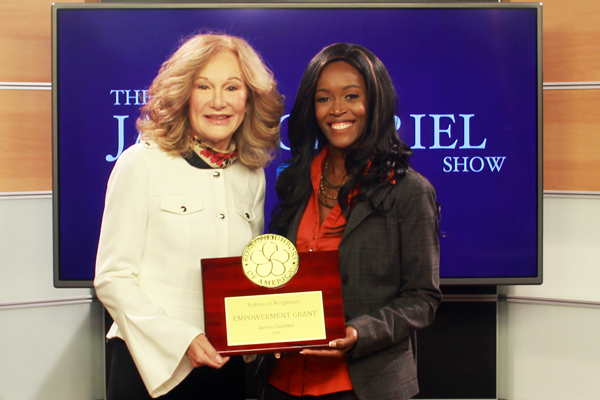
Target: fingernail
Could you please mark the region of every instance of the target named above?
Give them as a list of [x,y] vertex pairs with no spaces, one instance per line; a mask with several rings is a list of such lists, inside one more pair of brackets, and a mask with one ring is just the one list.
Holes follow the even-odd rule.
[[218,354],[217,354],[215,358],[215,359],[218,363],[222,363],[223,361],[222,357]]
[[298,353],[304,355],[304,350],[303,350]]
[[275,358],[278,359],[280,358],[280,354],[275,354]]
[[330,341],[329,343],[329,347],[336,347],[336,342],[334,341]]

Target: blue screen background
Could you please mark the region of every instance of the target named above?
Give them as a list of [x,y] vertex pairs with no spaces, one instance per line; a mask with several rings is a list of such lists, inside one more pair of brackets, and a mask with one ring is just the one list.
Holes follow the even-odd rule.
[[[537,277],[538,132],[537,33],[536,9],[519,8],[445,9],[426,8],[388,9],[95,9],[58,9],[57,20],[57,104],[58,178],[59,224],[60,280],[91,280],[94,276],[94,266],[107,180],[114,164],[106,159],[118,154],[120,128],[123,134],[125,148],[135,143],[138,134],[134,126],[141,106],[133,98],[135,91],[147,90],[162,64],[187,36],[202,31],[222,32],[243,37],[261,54],[277,78],[289,114],[303,71],[312,57],[327,45],[341,41],[360,44],[375,53],[389,69],[399,97],[400,137],[410,146],[416,146],[411,165],[433,183],[442,206],[441,271],[442,278]],[[267,170],[266,224],[276,200],[273,192],[277,167],[290,153],[284,150]],[[455,144],[455,148],[433,148],[436,117],[439,121],[439,147]],[[485,149],[464,149],[465,128],[469,130],[471,147],[485,143]],[[282,143],[287,144],[287,119],[282,124]],[[492,171],[494,157],[501,167]]]

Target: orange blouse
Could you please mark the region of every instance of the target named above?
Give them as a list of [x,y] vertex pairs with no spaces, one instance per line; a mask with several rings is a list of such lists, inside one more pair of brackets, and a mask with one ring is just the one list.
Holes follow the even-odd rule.
[[[268,380],[271,385],[289,394],[296,396],[311,395],[316,396],[353,389],[350,379],[345,358],[337,358],[306,356],[297,353],[289,355],[284,355],[278,360]],[[314,251],[337,250],[341,239],[341,234],[328,234],[334,229],[346,224],[346,220],[338,203],[331,211],[323,223],[319,226],[319,208],[318,193],[323,163],[328,154],[328,149],[326,146],[317,157],[313,160],[311,168],[311,179],[313,187],[313,193],[304,212],[297,235],[297,241],[296,245],[299,252]]]

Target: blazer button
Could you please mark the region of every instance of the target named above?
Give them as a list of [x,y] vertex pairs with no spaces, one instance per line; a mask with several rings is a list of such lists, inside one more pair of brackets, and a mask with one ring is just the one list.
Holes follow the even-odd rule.
[[181,209],[182,212],[186,212],[187,210],[188,209],[184,206],[182,206]]
[[224,214],[220,214],[216,217],[218,217],[218,219],[223,220],[225,220],[225,216]]
[[341,278],[342,284],[347,285],[349,280],[349,276],[347,274],[343,274]]
[[220,177],[220,172],[218,171],[214,171],[213,174],[213,176],[215,179]]
[[249,213],[245,213],[244,216],[245,214],[246,219],[248,219],[249,221],[250,217]]

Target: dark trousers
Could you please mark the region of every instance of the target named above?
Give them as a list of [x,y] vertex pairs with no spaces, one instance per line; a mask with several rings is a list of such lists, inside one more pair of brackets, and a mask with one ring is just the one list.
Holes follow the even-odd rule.
[[317,400],[358,400],[358,399],[353,391],[346,391],[328,394],[320,396],[294,396],[284,392],[267,383],[264,394],[264,400],[309,400],[313,399]]
[[[163,400],[186,400],[190,399],[197,400],[245,400],[245,386],[244,363],[242,357],[233,357],[220,369],[214,369],[206,366],[194,369],[180,384],[168,393],[157,398]],[[107,389],[107,400],[151,400],[151,399],[124,341],[117,338],[113,340],[113,350]]]

